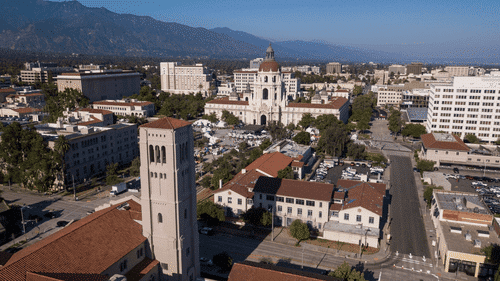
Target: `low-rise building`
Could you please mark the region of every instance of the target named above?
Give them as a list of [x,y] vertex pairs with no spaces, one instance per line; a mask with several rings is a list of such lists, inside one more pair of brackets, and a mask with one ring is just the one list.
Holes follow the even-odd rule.
[[41,112],[41,110],[39,109],[27,107],[1,107],[0,110],[0,116],[3,117],[8,117],[27,118],[33,114],[37,114]]
[[486,256],[480,253],[481,248],[491,245],[500,243],[500,241],[492,225],[493,220],[493,216],[486,205],[476,193],[447,191],[441,190],[434,190],[431,205],[432,220],[436,229],[436,234],[437,252],[440,259],[439,264],[444,267],[445,272],[453,272],[457,271],[459,264],[463,265],[464,271],[477,277],[482,270],[492,268],[486,262]]
[[10,95],[6,97],[6,102],[9,103],[14,103],[23,104],[27,106],[40,107],[41,107],[45,105],[44,95],[40,93],[23,93],[19,94],[16,94]]
[[86,108],[82,108],[76,110],[72,112],[67,111],[63,113],[68,119],[69,123],[78,125],[82,126],[101,127],[105,127],[113,124],[113,114],[110,110],[96,109]]
[[129,116],[145,117],[149,117],[154,116],[155,112],[155,107],[154,103],[147,101],[139,101],[135,99],[125,99],[123,100],[111,100],[97,101],[92,103],[92,108],[95,109],[107,110],[110,111],[116,115]]

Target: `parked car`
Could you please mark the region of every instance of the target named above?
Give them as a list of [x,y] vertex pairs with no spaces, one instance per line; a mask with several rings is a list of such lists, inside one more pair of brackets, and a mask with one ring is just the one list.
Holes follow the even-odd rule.
[[201,234],[210,235],[208,236],[213,235],[213,229],[209,227],[202,227],[204,228],[200,229],[199,233]]
[[68,223],[68,221],[58,221],[56,225],[58,226],[56,227],[63,227],[67,225]]
[[212,260],[204,257],[200,257],[200,262],[208,265],[213,265],[213,264]]
[[454,169],[453,167],[453,171],[456,175],[457,174],[459,173],[459,169],[455,167]]

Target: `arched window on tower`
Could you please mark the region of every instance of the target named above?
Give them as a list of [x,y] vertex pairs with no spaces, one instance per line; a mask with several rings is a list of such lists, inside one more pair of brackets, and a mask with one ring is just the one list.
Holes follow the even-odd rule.
[[160,163],[160,149],[158,145],[156,146],[155,146],[156,162],[156,163]]
[[245,101],[248,101],[248,97],[245,97]]
[[273,75],[272,82],[276,82],[276,76],[274,76]]
[[264,82],[268,82],[268,77],[266,75],[264,78]]
[[162,163],[166,163],[166,150],[165,146],[162,146],[161,149],[162,159]]
[[150,162],[154,162],[154,149],[152,145],[149,146]]
[[163,222],[162,215],[161,213],[158,213],[158,223],[162,223]]
[[262,98],[263,100],[267,100],[268,98],[268,90],[266,87],[264,90],[263,88],[263,93]]

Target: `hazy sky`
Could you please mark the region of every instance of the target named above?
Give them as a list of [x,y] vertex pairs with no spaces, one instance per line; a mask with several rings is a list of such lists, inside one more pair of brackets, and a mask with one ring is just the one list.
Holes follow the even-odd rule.
[[250,33],[260,37],[278,40],[300,39],[305,40],[322,40],[336,44],[360,46],[389,52],[402,50],[420,52],[428,50],[448,50],[452,52],[464,52],[470,55],[492,52],[500,42],[500,22],[499,18],[500,0],[476,0],[472,1],[456,0],[422,0],[418,1],[406,0],[372,0],[368,1],[354,0],[265,0],[244,1],[232,0],[179,0],[175,1],[143,0],[131,1],[109,0],[78,1],[87,7],[104,7],[114,12],[141,15],[148,15],[160,20],[204,28],[225,27]]

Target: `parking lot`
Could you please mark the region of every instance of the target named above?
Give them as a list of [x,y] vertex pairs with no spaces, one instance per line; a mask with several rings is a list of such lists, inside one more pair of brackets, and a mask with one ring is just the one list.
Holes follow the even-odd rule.
[[[322,182],[335,184],[336,185],[338,180],[342,178],[342,172],[348,170],[355,170],[356,174],[359,175],[367,175],[368,173],[368,177],[372,179],[378,179],[378,175],[374,173],[370,173],[370,167],[367,167],[365,163],[364,167],[361,163],[359,166],[353,165],[352,167],[350,163],[351,162],[347,162],[343,165],[336,165],[336,166],[329,169],[326,175],[322,181]],[[383,171],[380,175],[381,176],[383,175]]]

